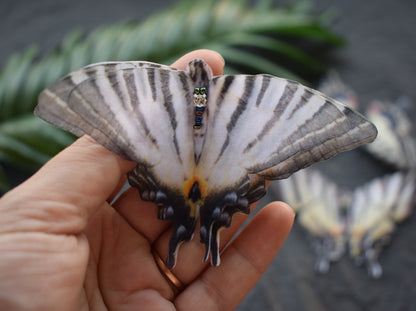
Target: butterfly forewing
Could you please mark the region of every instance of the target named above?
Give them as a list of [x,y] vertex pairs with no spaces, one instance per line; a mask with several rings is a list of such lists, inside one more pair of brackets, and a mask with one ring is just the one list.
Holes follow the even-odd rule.
[[[188,79],[179,77],[182,72],[171,69],[167,70],[167,65],[160,68],[151,63],[137,63],[129,64],[117,63],[118,68],[112,63],[86,67],[83,72],[79,71],[69,75],[41,94],[37,112],[42,114],[42,118],[61,127],[62,122],[67,123],[67,127],[76,134],[85,133],[91,136],[104,145],[113,145],[122,150],[121,155],[131,160],[151,166],[166,164],[166,156],[170,157],[170,163],[169,170],[161,168],[158,174],[165,172],[178,177],[191,170],[193,166],[192,131],[188,126],[192,111],[191,104],[186,102],[190,98],[184,90],[184,84],[189,83]],[[179,168],[173,164],[179,164]]]
[[[209,115],[207,135],[201,160],[203,164],[198,166],[206,175],[208,180],[218,185],[228,186],[242,178],[241,174],[249,174],[267,172],[267,178],[278,179],[314,163],[373,139],[376,134],[376,128],[363,117],[340,103],[330,99],[323,95],[296,82],[265,75],[250,76],[246,75],[217,77],[213,79],[213,86],[208,103]],[[286,163],[283,171],[271,169],[282,163]],[[229,168],[224,173],[223,167]]]

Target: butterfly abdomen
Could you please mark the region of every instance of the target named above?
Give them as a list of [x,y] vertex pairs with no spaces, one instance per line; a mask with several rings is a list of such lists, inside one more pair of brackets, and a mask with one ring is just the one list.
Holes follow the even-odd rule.
[[192,113],[193,124],[191,125],[193,130],[194,159],[196,164],[199,163],[207,129],[206,122],[207,124],[210,111],[207,106],[208,102],[210,84],[213,74],[211,69],[202,59],[195,59],[188,64],[187,71],[188,73],[194,88],[193,90]]

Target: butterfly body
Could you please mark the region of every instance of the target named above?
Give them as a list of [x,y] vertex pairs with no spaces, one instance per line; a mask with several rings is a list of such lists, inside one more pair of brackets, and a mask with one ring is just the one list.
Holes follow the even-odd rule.
[[195,88],[194,91],[194,95],[195,115],[195,123],[193,127],[193,128],[197,130],[201,129],[203,117],[207,102],[206,95],[206,90],[203,86],[202,88]]
[[142,199],[155,202],[158,207],[158,218],[172,221],[173,228],[167,261],[169,267],[174,267],[179,244],[192,239],[197,219],[200,221],[200,240],[206,247],[205,261],[211,255],[211,264],[219,265],[219,232],[222,227],[228,227],[235,212],[249,213],[249,205],[265,194],[265,179],[281,179],[304,167],[373,140],[376,135],[376,127],[349,108],[295,82],[267,75],[245,75],[213,76],[211,68],[202,60],[196,59],[189,63],[186,71],[177,70],[167,66],[145,62],[117,62],[93,64],[68,75],[41,93],[35,113],[43,119],[79,136],[87,134],[110,150],[127,159],[137,162],[136,168],[128,174],[130,184],[138,188]]

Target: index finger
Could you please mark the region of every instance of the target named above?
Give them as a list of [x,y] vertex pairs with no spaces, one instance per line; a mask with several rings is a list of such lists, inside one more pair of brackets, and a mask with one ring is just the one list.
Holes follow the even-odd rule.
[[195,50],[188,53],[183,56],[176,61],[170,66],[181,70],[185,70],[188,63],[195,59],[202,59],[210,66],[212,70],[214,75],[222,75],[225,63],[223,57],[219,53],[212,50],[204,49]]

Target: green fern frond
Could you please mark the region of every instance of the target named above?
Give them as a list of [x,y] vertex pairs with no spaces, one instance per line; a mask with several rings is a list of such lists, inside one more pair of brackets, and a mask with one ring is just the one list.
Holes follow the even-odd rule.
[[145,60],[168,64],[189,51],[202,48],[210,48],[222,53],[227,63],[226,73],[237,73],[241,68],[254,72],[262,72],[293,79],[302,80],[300,76],[285,64],[278,61],[283,57],[314,72],[322,72],[324,68],[323,64],[300,45],[305,40],[311,40],[326,46],[339,46],[343,41],[326,28],[324,15],[311,14],[308,2],[303,1],[291,8],[276,8],[272,6],[272,1],[260,0],[257,6],[250,6],[244,1],[225,0],[221,1],[210,0],[192,1],[187,0],[177,3],[174,7],[156,14],[141,22],[122,22],[109,26],[101,27],[86,36],[78,28],[71,32],[60,45],[40,59],[36,47],[31,47],[22,53],[15,54],[8,61],[0,73],[0,162],[36,169],[73,140],[72,136],[52,127],[32,116],[32,112],[37,102],[37,97],[41,90],[71,71],[93,62],[116,60]]

